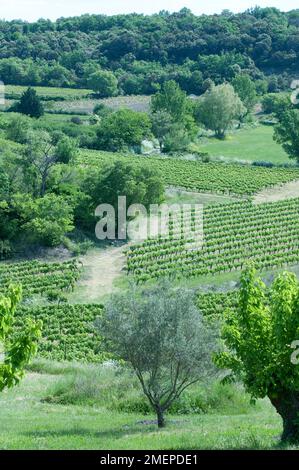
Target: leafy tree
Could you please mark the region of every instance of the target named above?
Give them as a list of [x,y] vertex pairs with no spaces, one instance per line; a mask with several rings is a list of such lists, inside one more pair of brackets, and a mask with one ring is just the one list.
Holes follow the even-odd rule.
[[149,116],[145,113],[133,111],[129,109],[121,109],[103,118],[97,133],[97,148],[105,150],[114,151],[126,150],[131,147],[141,146],[141,141],[151,136],[151,122]]
[[[191,101],[174,80],[166,82],[163,86],[162,90],[152,97],[151,105],[153,129],[154,133],[159,140],[160,146],[166,151],[176,151],[185,150],[188,145],[196,135],[197,131],[193,116],[193,109]],[[161,127],[158,129],[159,123]]]
[[17,105],[17,106],[16,110],[22,114],[24,114],[34,118],[40,118],[44,113],[44,109],[39,97],[34,89],[29,87],[22,95],[20,101]]
[[74,85],[73,76],[72,72],[68,70],[64,67],[59,64],[52,64],[51,66],[47,67],[47,84],[52,87],[69,87]]
[[164,110],[160,110],[151,114],[152,129],[154,136],[158,139],[161,151],[163,150],[165,139],[171,130],[173,126],[173,121],[172,117],[168,112]]
[[293,341],[298,341],[299,303],[299,283],[294,273],[284,273],[278,276],[274,282],[268,295],[265,284],[255,275],[255,270],[249,266],[242,274],[238,306],[237,311],[227,311],[225,315],[225,324],[223,328],[222,335],[228,350],[217,355],[215,359],[218,366],[232,371],[234,377],[241,378],[247,391],[251,394],[254,399],[268,397],[283,421],[283,429],[282,440],[299,442],[299,366],[292,363]]
[[[151,204],[158,204],[162,202],[164,198],[164,187],[161,181],[159,174],[150,168],[141,168],[135,165],[117,162],[112,166],[107,168],[105,173],[100,175],[98,181],[96,178],[94,189],[93,198],[95,202],[105,202],[111,204],[116,207],[119,196],[127,196],[127,206],[137,203],[142,204],[147,208]],[[88,185],[91,185],[88,180]]]
[[279,123],[275,126],[274,137],[275,141],[282,145],[282,146],[291,159],[295,159],[299,164],[299,110],[293,109],[289,109],[279,115],[280,119]]
[[118,89],[118,80],[112,72],[106,71],[97,71],[91,74],[88,80],[87,84],[91,89],[97,93],[97,95],[103,98],[117,95]]
[[172,117],[173,121],[178,122],[182,122],[187,114],[191,112],[191,104],[185,92],[181,90],[178,84],[173,80],[167,82],[163,85],[162,90],[157,93],[152,97],[151,104],[151,109],[153,113],[160,111],[166,112]]
[[67,164],[71,162],[75,156],[77,151],[77,146],[69,137],[65,136],[57,140],[57,135],[51,136],[48,132],[39,130],[40,131],[32,131],[27,134],[27,143],[20,161],[26,178],[27,184],[31,183],[35,193],[41,196],[45,195],[49,178],[53,169],[58,163]]
[[215,331],[207,325],[195,306],[193,300],[193,295],[185,289],[172,289],[169,284],[164,282],[159,286],[146,291],[139,292],[135,286],[127,293],[114,295],[106,306],[106,312],[103,318],[97,320],[96,327],[105,340],[108,350],[119,359],[129,364],[134,371],[144,392],[157,416],[158,426],[162,428],[165,424],[165,413],[170,407],[190,385],[212,376],[215,372],[211,358],[211,352],[217,348]]
[[252,110],[257,98],[255,85],[248,74],[244,74],[242,75],[237,75],[232,82],[235,92],[236,92],[246,108],[248,113]]
[[78,153],[78,148],[77,141],[63,134],[56,139],[52,137],[53,144],[55,145],[55,154],[57,161],[57,163],[68,164],[74,160]]
[[41,335],[41,330],[42,326],[41,322],[34,322],[28,317],[20,333],[16,333],[14,326],[15,313],[22,296],[22,290],[20,286],[10,286],[5,295],[0,294],[0,314],[1,318],[0,327],[0,338],[4,351],[4,358],[0,367],[0,392],[6,388],[10,388],[19,383],[24,374],[24,370],[36,352]]
[[96,207],[101,204],[110,204],[114,207],[117,219],[118,211],[118,196],[126,196],[127,209],[131,204],[142,204],[147,208],[152,204],[159,204],[163,202],[165,190],[160,174],[150,168],[140,168],[135,165],[127,164],[123,162],[117,162],[103,169],[101,173],[97,172],[91,173],[85,178],[81,187],[81,195],[76,206],[75,213],[76,223],[81,227],[87,230],[94,230],[96,221],[94,214]]
[[50,192],[42,198],[32,199],[31,197],[23,195],[16,195],[14,202],[14,206],[19,212],[23,220],[22,229],[30,241],[40,243],[46,246],[57,246],[62,242],[65,235],[73,230],[73,209],[63,196],[58,196]]
[[18,115],[18,116],[13,117],[8,124],[6,128],[6,135],[8,139],[18,143],[22,144],[26,143],[27,135],[28,132],[31,128],[30,118],[26,116],[22,115]]
[[262,104],[263,112],[267,114],[275,114],[279,116],[285,112],[287,110],[292,108],[292,104],[289,96],[284,94],[277,94],[271,93],[273,94],[268,94],[264,96],[262,100]]
[[235,92],[233,87],[227,83],[222,85],[216,86],[207,91],[199,101],[196,107],[195,113],[198,121],[203,124],[209,129],[213,130],[217,138],[223,139],[227,130],[232,126],[234,120],[245,114],[246,110],[239,97]]

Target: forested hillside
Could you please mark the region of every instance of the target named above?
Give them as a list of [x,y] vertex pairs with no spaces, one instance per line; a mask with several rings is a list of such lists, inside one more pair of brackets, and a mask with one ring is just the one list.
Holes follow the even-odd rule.
[[7,84],[88,87],[97,90],[98,82],[107,84],[104,95],[109,96],[119,94],[151,94],[156,91],[157,85],[174,78],[187,93],[201,94],[207,87],[206,79],[211,79],[217,84],[226,80],[230,81],[243,69],[255,80],[261,80],[260,86],[271,92],[289,88],[290,77],[295,75],[299,65],[299,10],[284,13],[274,8],[256,8],[237,15],[225,10],[221,15],[195,16],[188,8],[172,14],[165,11],[149,16],[136,14],[111,16],[97,15],[87,15],[71,18],[62,18],[54,22],[42,19],[34,23],[29,23],[19,20],[0,22],[0,78]]

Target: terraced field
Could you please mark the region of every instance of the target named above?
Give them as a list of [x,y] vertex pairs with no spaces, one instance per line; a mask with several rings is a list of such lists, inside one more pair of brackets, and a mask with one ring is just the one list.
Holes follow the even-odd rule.
[[[201,249],[193,249],[184,239],[178,240],[173,236],[168,239],[154,238],[129,248],[127,255],[127,270],[137,281],[142,282],[166,276],[185,277],[197,277],[203,275],[224,273],[243,269],[247,261],[252,259],[257,269],[273,268],[299,263],[299,199],[291,199],[284,201],[258,205],[254,205],[249,201],[208,207],[204,208],[203,220],[204,236],[203,244]],[[198,217],[195,213],[193,217]]]
[[71,261],[51,263],[36,261],[28,261],[17,263],[0,263],[0,293],[5,291],[8,285],[12,283],[22,284],[24,297],[30,297],[37,294],[47,294],[47,292],[55,290],[69,290],[73,288],[79,277],[80,270],[76,261],[72,260]]
[[238,302],[238,293],[237,289],[232,291],[224,292],[217,292],[201,293],[197,295],[197,306],[200,311],[203,315],[207,317],[216,316],[222,317],[226,309],[236,309]]
[[89,151],[81,151],[78,159],[78,163],[83,166],[100,168],[112,162],[119,161],[127,162],[134,165],[148,166],[159,171],[166,185],[180,187],[199,192],[209,192],[240,195],[245,196],[252,195],[261,190],[276,185],[299,179],[299,168],[269,168],[246,165],[215,163],[202,163],[174,158],[146,157],[140,157],[131,155],[117,154],[107,152]]
[[29,316],[43,322],[42,337],[39,345],[38,356],[43,358],[60,361],[62,360],[88,362],[95,362],[102,361],[104,357],[103,354],[98,354],[97,350],[100,344],[100,338],[98,338],[92,326],[95,319],[102,314],[102,306],[98,304],[94,305],[73,305],[63,304],[61,305],[54,305],[34,307],[22,307],[18,309],[16,317],[16,325],[17,329],[21,328],[24,323],[24,318]]

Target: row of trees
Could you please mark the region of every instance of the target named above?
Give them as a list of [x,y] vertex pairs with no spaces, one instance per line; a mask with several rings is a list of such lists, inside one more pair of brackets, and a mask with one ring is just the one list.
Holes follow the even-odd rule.
[[[191,100],[175,81],[166,82],[160,91],[152,97],[150,114],[124,109],[113,112],[103,105],[96,106],[95,113],[99,118],[95,140],[93,147],[100,149],[114,151],[139,148],[143,140],[154,137],[158,140],[161,150],[166,152],[186,149],[188,145],[196,136],[198,132],[198,126],[203,126],[214,131],[217,137],[223,138],[227,129],[231,127],[234,120],[242,121],[252,108],[256,100],[256,89],[254,83],[248,75],[239,75],[233,82],[234,86],[227,84],[216,86],[210,81],[208,89],[199,101]],[[23,94],[20,101],[13,106],[10,110],[38,118],[44,114],[44,108],[34,89],[29,88]],[[19,139],[13,139],[21,143]]]
[[[213,131],[216,137],[220,139],[225,138],[226,133],[236,123],[240,126],[249,119],[254,107],[258,100],[256,86],[246,73],[235,77],[231,84],[216,85],[211,81],[206,92],[198,99],[190,99],[175,81],[166,82],[160,91],[153,95],[149,115],[145,113],[138,113],[128,110],[121,110],[114,113],[107,113],[100,122],[94,148],[115,151],[138,147],[143,139],[155,137],[159,141],[160,150],[164,152],[182,151],[186,150],[191,142],[198,136],[200,127]],[[264,112],[273,113],[279,123],[275,126],[274,139],[282,145],[289,157],[299,162],[299,115],[298,106],[292,104],[289,94],[283,95],[265,95],[263,102]]]
[[122,110],[104,115],[99,125],[95,146],[100,149],[115,151],[140,145],[142,140],[153,136],[158,140],[161,151],[166,152],[186,150],[188,146],[198,135],[199,127],[204,127],[213,131],[218,138],[224,138],[226,132],[234,122],[242,122],[251,111],[256,101],[256,89],[254,83],[248,75],[240,75],[234,80],[233,85],[225,84],[216,86],[211,82],[207,91],[199,100],[190,99],[175,81],[166,82],[160,91],[152,97],[150,113],[138,113],[128,110]]
[[247,73],[256,83],[257,91],[261,94],[268,92],[276,92],[288,89],[291,79],[290,73],[285,72],[275,75],[266,75],[255,70],[254,66],[249,64],[245,66],[239,56],[231,52],[220,56],[216,55],[209,56],[197,62],[188,60],[183,64],[176,64],[162,65],[155,62],[151,63],[134,61],[130,66],[129,70],[118,69],[114,70],[105,69],[96,62],[88,62],[82,66],[83,70],[79,80],[73,72],[56,62],[35,63],[30,59],[23,60],[15,58],[0,59],[0,78],[5,84],[40,86],[63,87],[78,87],[92,89],[99,97],[110,97],[121,94],[127,95],[154,94],[166,81],[175,80],[181,88],[189,94],[199,95],[205,92],[209,84],[209,80],[213,80],[217,85],[225,81],[231,82],[239,73]]

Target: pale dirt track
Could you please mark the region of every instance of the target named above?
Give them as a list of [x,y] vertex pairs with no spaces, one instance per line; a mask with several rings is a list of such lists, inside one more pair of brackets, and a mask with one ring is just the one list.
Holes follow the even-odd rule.
[[271,188],[266,189],[258,193],[254,197],[254,203],[257,204],[272,202],[275,202],[288,199],[295,198],[299,198],[299,179],[294,181],[290,182],[283,185],[275,186]]
[[125,246],[118,247],[116,246],[111,246],[104,249],[96,248],[89,251],[85,256],[81,257],[81,261],[83,266],[83,273],[81,279],[78,283],[77,288],[74,293],[76,297],[79,295],[81,301],[92,303],[99,301],[102,297],[111,293],[116,290],[114,283],[122,275],[122,271],[125,265],[125,253],[124,255]]
[[[123,274],[123,270],[126,263],[125,251],[129,245],[120,246],[109,246],[105,248],[95,248],[89,251],[86,255],[81,257],[81,261],[83,266],[83,274],[72,296],[74,300],[78,302],[88,303],[98,302],[104,297],[117,290],[115,283]],[[293,198],[299,198],[299,180],[266,189],[258,193],[254,197],[254,203],[257,204],[272,202]],[[198,196],[203,196],[199,192]]]

